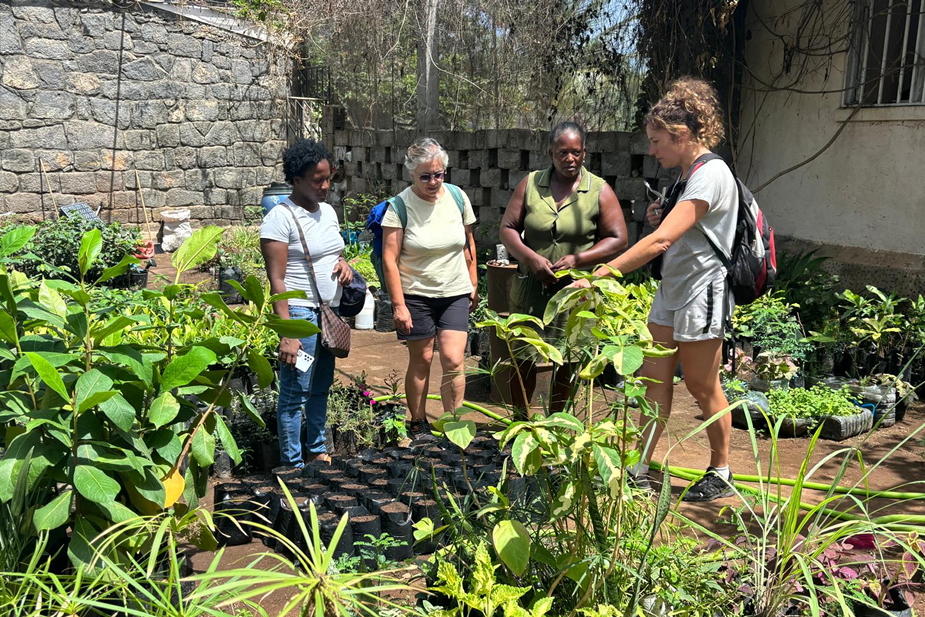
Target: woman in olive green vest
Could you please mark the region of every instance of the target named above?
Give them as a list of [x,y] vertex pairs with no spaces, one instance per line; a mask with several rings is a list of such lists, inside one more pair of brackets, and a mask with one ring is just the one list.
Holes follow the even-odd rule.
[[[606,182],[583,167],[585,155],[585,132],[577,123],[565,122],[556,126],[550,134],[548,151],[552,161],[552,167],[533,172],[518,184],[507,206],[501,223],[500,240],[519,263],[518,271],[512,284],[510,311],[542,317],[549,299],[572,280],[568,277],[556,279],[555,272],[574,268],[587,269],[610,260],[627,247],[627,233],[621,207],[613,190]],[[569,371],[559,371],[553,384],[549,406],[551,411],[562,411],[572,391]],[[523,362],[521,368],[528,396],[532,396],[536,380],[534,366]],[[519,388],[511,388],[515,407],[527,410],[527,402],[521,400]]]

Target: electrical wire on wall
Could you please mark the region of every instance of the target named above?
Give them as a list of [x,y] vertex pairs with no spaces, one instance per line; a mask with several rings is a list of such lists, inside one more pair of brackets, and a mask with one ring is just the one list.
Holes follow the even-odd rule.
[[125,24],[126,16],[125,11],[123,8],[120,30],[121,30],[118,67],[117,76],[117,86],[115,104],[115,115],[113,131],[113,143],[111,157],[111,170],[109,198],[109,206],[106,219],[108,224],[112,222],[113,200],[113,195],[115,184],[116,155],[118,142],[119,118],[121,102],[122,69],[125,47]]

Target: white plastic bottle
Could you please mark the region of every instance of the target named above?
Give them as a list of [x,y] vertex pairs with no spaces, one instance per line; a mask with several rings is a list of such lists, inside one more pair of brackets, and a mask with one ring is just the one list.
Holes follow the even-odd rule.
[[359,330],[369,330],[373,328],[374,324],[374,317],[375,301],[370,291],[367,289],[363,308],[362,309],[355,319],[355,328]]

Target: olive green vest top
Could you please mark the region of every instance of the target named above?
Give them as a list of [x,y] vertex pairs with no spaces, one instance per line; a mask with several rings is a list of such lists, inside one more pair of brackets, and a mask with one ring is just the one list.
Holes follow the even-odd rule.
[[[553,168],[532,172],[528,178],[525,195],[524,244],[553,263],[565,255],[580,253],[590,248],[598,241],[599,198],[606,181],[582,168],[578,188],[566,199],[558,210],[550,189],[550,179]],[[568,283],[568,279],[564,279],[561,284],[545,287],[534,277],[525,264],[521,264],[511,287],[511,311],[542,316],[549,298]]]

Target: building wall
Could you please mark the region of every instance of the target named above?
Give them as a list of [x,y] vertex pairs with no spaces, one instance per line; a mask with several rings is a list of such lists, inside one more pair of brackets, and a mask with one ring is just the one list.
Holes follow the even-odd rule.
[[[925,186],[922,162],[925,151],[925,106],[860,109],[835,142],[812,162],[777,179],[756,196],[777,231],[796,248],[815,248],[835,258],[842,277],[850,286],[885,285],[884,276],[911,293],[922,291],[925,269]],[[761,91],[785,62],[783,41],[767,29],[790,35],[797,24],[792,9],[801,2],[794,0],[751,0],[747,24],[750,36],[745,56],[752,78],[746,77],[738,158],[740,173],[746,172],[749,186],[756,188],[782,171],[812,156],[825,146],[853,110],[842,107],[848,53],[838,53],[831,60],[814,58],[817,68],[798,81],[796,69],[782,81],[795,81],[790,91]],[[847,20],[831,22],[822,25],[834,38],[846,33],[850,25]],[[824,0],[819,15],[834,16],[845,0]]]
[[[49,185],[58,204],[88,202],[105,221],[144,222],[136,189],[137,170],[147,207],[157,212],[166,207],[190,207],[194,221],[227,224],[244,219],[244,207],[259,204],[263,188],[277,177],[284,130],[282,118],[288,71],[283,60],[275,61],[261,41],[138,3],[130,3],[123,13],[110,2],[90,0],[81,3],[45,0],[0,0],[0,211],[37,219],[53,216]],[[40,161],[46,166],[47,184],[41,172]]]
[[[523,130],[486,130],[474,132],[438,131],[430,134],[447,150],[449,157],[448,181],[461,187],[469,196],[479,222],[476,239],[482,249],[496,245],[501,216],[517,185],[531,171],[549,167],[546,132]],[[363,193],[386,197],[396,194],[410,185],[410,176],[403,164],[406,148],[420,135],[409,131],[358,131],[336,130],[331,119],[332,109],[327,107],[322,124],[327,145],[332,147],[336,165],[344,170],[343,179],[334,187],[335,199],[351,194]],[[602,132],[587,134],[585,165],[591,172],[603,177],[614,189],[623,209],[631,244],[647,230],[643,226],[645,194],[644,177],[656,182],[659,175],[655,160],[646,154],[648,146],[645,134]]]

